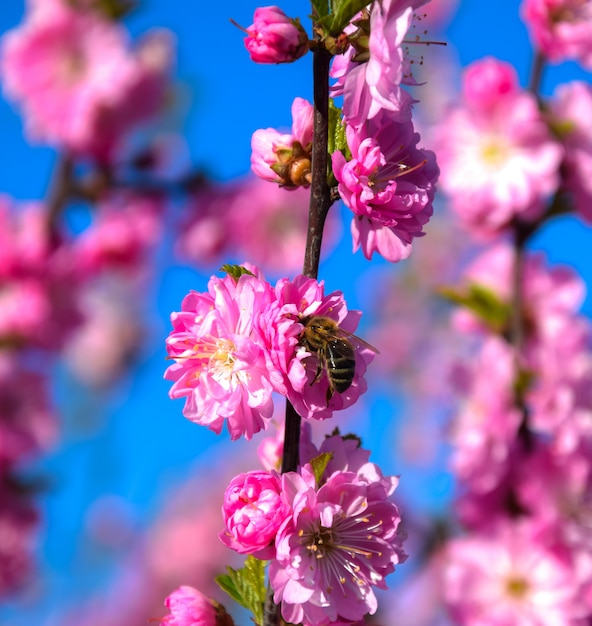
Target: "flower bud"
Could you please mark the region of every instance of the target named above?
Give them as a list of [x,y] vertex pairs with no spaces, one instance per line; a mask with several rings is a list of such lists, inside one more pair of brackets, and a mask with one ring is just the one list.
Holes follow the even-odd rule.
[[247,28],[248,35],[245,39],[245,45],[253,61],[260,63],[280,63],[293,62],[305,54],[308,50],[308,37],[306,32],[300,24],[298,19],[289,18],[278,6],[256,8],[254,15],[254,23]]
[[166,598],[165,606],[170,610],[170,614],[161,619],[161,626],[233,626],[232,619],[226,612],[223,606],[214,600],[209,599],[199,591],[189,586],[181,586]]
[[279,476],[274,472],[251,471],[237,476],[233,479],[226,490],[222,509],[226,530],[219,535],[222,542],[227,546],[242,554],[249,553],[264,559],[273,557],[274,551],[270,546],[274,541],[278,529],[289,514],[289,509],[281,498],[281,486]]

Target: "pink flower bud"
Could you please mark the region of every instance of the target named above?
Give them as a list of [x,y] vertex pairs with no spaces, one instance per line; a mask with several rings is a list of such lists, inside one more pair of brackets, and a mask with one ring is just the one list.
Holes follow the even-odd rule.
[[216,610],[215,606],[207,597],[197,590],[189,586],[181,586],[166,598],[165,605],[170,611],[170,615],[163,618],[161,622],[161,626],[216,626]]
[[519,87],[517,75],[513,66],[492,57],[488,57],[472,64],[466,71],[463,82],[463,92],[468,105],[475,108],[490,108],[506,95],[516,93]]
[[279,528],[289,514],[289,508],[281,499],[281,485],[279,477],[275,472],[252,471],[235,477],[226,489],[222,511],[226,528],[219,536],[222,542],[227,546],[242,554],[249,553],[264,559],[274,558],[275,549],[270,546],[274,541]]
[[291,19],[277,6],[256,8],[254,15],[254,23],[247,28],[248,35],[245,39],[245,45],[253,61],[260,63],[272,63],[293,62],[305,54],[308,49],[308,37],[298,20]]

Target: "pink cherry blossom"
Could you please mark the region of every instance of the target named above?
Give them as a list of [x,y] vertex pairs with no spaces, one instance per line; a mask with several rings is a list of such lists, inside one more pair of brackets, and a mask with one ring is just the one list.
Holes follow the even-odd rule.
[[[382,110],[388,110],[396,121],[410,121],[412,97],[400,87],[403,82],[411,82],[409,61],[402,46],[405,37],[411,25],[414,10],[426,2],[422,0],[387,0],[372,3],[370,15],[370,34],[368,42],[367,61],[359,62],[360,53],[352,46],[342,55],[338,55],[333,62],[331,74],[338,81],[333,87],[333,96],[343,95],[343,113],[347,123],[355,127],[361,126],[369,119],[373,118]],[[345,31],[351,34],[355,29],[355,22]]]
[[268,283],[254,275],[244,274],[237,280],[228,275],[221,279],[214,277],[209,280],[207,293],[192,292],[183,299],[182,311],[171,313],[173,328],[166,342],[169,356],[175,362],[165,371],[165,378],[174,382],[169,394],[173,398],[186,398],[183,413],[187,418],[220,433],[225,421],[232,439],[244,436],[248,439],[267,426],[273,411],[272,392],[274,387],[271,379],[279,374],[269,370],[263,343],[257,329],[258,316],[273,300],[273,291]]
[[212,601],[197,590],[189,586],[181,586],[166,598],[165,603],[166,607],[170,610],[170,614],[162,619],[161,626],[216,626],[216,609]]
[[424,235],[423,227],[432,215],[432,204],[438,172],[433,152],[417,148],[420,138],[414,130],[411,122],[399,123],[384,112],[359,129],[347,126],[346,131],[348,146],[351,152],[351,160],[347,160],[340,151],[332,154],[333,171],[338,182],[339,193],[345,204],[353,211],[352,232],[354,251],[361,247],[366,258],[370,259],[375,251],[393,263],[410,256],[413,238]]
[[[454,211],[473,234],[482,237],[491,236],[500,232],[516,217],[525,220],[534,220],[542,214],[546,201],[557,189],[559,182],[558,170],[563,154],[562,148],[552,137],[542,117],[535,98],[525,91],[512,88],[511,70],[500,61],[496,71],[493,58],[474,63],[466,72],[463,90],[464,102],[451,109],[434,132],[435,148],[440,166],[442,187],[449,196]],[[482,76],[487,85],[493,83],[493,91],[475,89]]]
[[241,474],[232,479],[225,492],[224,503],[222,511],[226,529],[218,535],[225,545],[241,554],[253,554],[258,558],[266,560],[275,557],[274,541],[278,530],[290,513],[289,507],[281,500],[281,482],[278,474],[274,472],[251,471],[245,474]]
[[278,63],[293,62],[308,52],[308,37],[298,20],[291,19],[277,6],[258,7],[254,14],[254,23],[246,29],[248,34],[244,41],[252,60],[258,63]]
[[577,60],[584,68],[592,69],[592,7],[587,0],[525,0],[522,4],[522,16],[528,28],[535,45],[550,61],[557,63],[567,60]]
[[293,512],[279,530],[276,540],[276,558],[270,564],[269,576],[276,604],[281,602],[282,617],[288,622],[308,626],[324,626],[334,622],[354,622],[377,610],[377,600],[372,587],[386,588],[384,577],[405,558],[402,548],[402,538],[398,529],[400,518],[398,510],[387,498],[387,494],[381,482],[363,482],[353,472],[334,472],[318,490],[310,466],[305,466],[300,473],[287,473],[282,476],[282,491]]

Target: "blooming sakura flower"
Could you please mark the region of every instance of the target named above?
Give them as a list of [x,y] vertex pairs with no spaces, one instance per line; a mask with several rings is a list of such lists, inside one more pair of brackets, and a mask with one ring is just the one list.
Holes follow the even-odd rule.
[[522,7],[522,16],[529,30],[536,47],[551,61],[556,63],[572,59],[576,60],[587,69],[592,69],[592,5],[586,0],[524,0]]
[[176,362],[165,371],[165,378],[175,381],[169,395],[173,398],[185,397],[186,401],[183,413],[189,419],[208,427],[216,433],[220,433],[225,420],[232,439],[236,439],[243,435],[248,439],[255,433],[266,427],[273,411],[272,394],[274,372],[268,369],[263,342],[257,330],[258,315],[272,301],[273,293],[270,285],[256,276],[245,274],[236,279],[228,275],[222,279],[211,277],[206,294],[192,292],[183,300],[182,311],[171,314],[173,329],[166,342],[169,357]]
[[217,613],[216,608],[212,601],[197,590],[189,586],[181,586],[166,598],[165,602],[165,606],[170,610],[170,614],[161,620],[161,626],[217,626]]
[[308,52],[308,36],[297,19],[291,19],[277,6],[258,7],[254,14],[254,23],[246,29],[248,34],[244,41],[252,60],[259,63],[278,63],[293,62]]
[[438,170],[433,152],[417,148],[420,137],[414,130],[411,121],[400,123],[384,111],[359,129],[347,125],[346,130],[347,143],[352,155],[350,161],[339,151],[332,154],[333,171],[338,182],[339,193],[344,202],[355,214],[351,225],[354,251],[361,247],[366,258],[370,259],[375,251],[391,262],[396,262],[409,256],[413,238],[424,235],[423,228],[433,213],[432,203],[434,196]]
[[354,472],[335,472],[318,489],[310,466],[304,466],[300,474],[293,472],[282,475],[282,491],[293,512],[280,528],[276,540],[276,558],[270,562],[269,579],[274,592],[274,601],[281,604],[282,616],[287,622],[307,626],[324,626],[333,622],[354,622],[377,610],[377,601],[372,587],[386,588],[384,577],[394,570],[394,566],[404,560],[401,537],[398,531],[400,517],[397,507],[388,500],[388,494],[381,482],[363,482]]
[[296,98],[292,105],[292,134],[283,134],[272,128],[258,130],[253,133],[251,144],[252,149],[251,160],[252,171],[258,176],[271,182],[275,182],[286,188],[306,187],[310,185],[310,175],[313,125],[313,107],[309,102],[301,98]]
[[130,49],[127,34],[119,24],[102,18],[95,11],[75,9],[68,2],[53,2],[50,10],[33,10],[24,23],[7,34],[3,39],[0,73],[7,96],[22,104],[28,133],[35,139],[65,147],[73,151],[105,160],[109,159],[123,134],[130,126],[155,114],[162,104],[170,58],[170,39],[159,34],[146,39],[133,53]]
[[[450,197],[453,209],[470,231],[479,236],[490,236],[501,231],[516,217],[526,220],[533,220],[540,216],[545,207],[544,201],[556,190],[559,183],[558,170],[563,154],[561,147],[551,136],[539,110],[536,100],[532,95],[518,88],[516,76],[511,83],[512,70],[505,64],[493,59],[485,59],[472,65],[466,72],[463,85],[464,103],[452,109],[434,132],[435,147],[442,173],[441,180],[444,190]],[[476,88],[482,80],[487,87]]]
[[[356,328],[360,315],[359,311],[348,311],[341,292],[334,292],[325,297],[323,283],[301,275],[292,280],[280,279],[274,289],[257,274],[243,274],[237,279],[227,276],[222,280],[212,276],[206,294],[192,292],[183,300],[182,311],[171,315],[173,330],[167,340],[168,355],[176,362],[165,373],[165,378],[175,381],[170,393],[171,398],[186,397],[184,416],[219,433],[226,419],[232,439],[245,435],[247,439],[268,425],[273,411],[272,390],[287,396],[300,416],[325,420],[335,411],[351,406],[366,389],[364,374],[375,350],[351,334]],[[352,350],[345,360],[351,377],[346,386],[336,388],[328,363],[337,346],[328,356],[327,349],[312,347],[305,340],[311,321],[323,319],[322,345],[339,339]]]
[[281,498],[281,484],[279,475],[273,472],[252,471],[235,477],[226,489],[222,511],[226,529],[218,535],[224,544],[241,554],[253,554],[258,558],[266,560],[272,558],[275,554],[274,542],[277,531],[289,514],[289,508]]
[[402,44],[411,24],[414,10],[426,2],[423,0],[383,0],[371,4],[369,38],[362,33],[361,41],[368,41],[367,49],[359,50],[360,45],[355,32],[356,21],[345,31],[352,36],[354,43],[343,55],[338,55],[333,62],[331,74],[337,81],[332,90],[334,96],[343,95],[343,114],[348,124],[358,127],[377,115],[381,110],[388,110],[397,121],[410,121],[412,97],[400,87],[403,82],[409,82],[410,66],[403,50]]
[[447,564],[443,588],[449,609],[455,622],[468,626],[487,624],[493,626],[507,626],[511,625],[534,626],[574,625],[583,623],[582,599],[574,575],[574,569],[569,557],[561,547],[553,545],[545,535],[538,533],[534,524],[507,521],[486,535],[463,538],[452,541],[447,549]]
[[561,138],[565,150],[563,187],[572,194],[576,212],[588,223],[592,223],[592,121],[587,113],[592,108],[592,87],[587,83],[580,80],[559,85],[550,103],[550,107],[553,117],[552,124]]

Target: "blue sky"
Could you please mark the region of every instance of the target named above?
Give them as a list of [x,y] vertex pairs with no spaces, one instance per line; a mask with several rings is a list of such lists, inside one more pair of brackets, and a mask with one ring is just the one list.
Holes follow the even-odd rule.
[[[87,506],[100,494],[116,494],[128,500],[143,526],[154,515],[162,498],[162,490],[180,480],[202,449],[214,453],[221,439],[181,418],[181,405],[167,399],[168,384],[161,379],[164,366],[162,340],[168,330],[168,316],[189,289],[202,289],[207,278],[164,261],[162,274],[150,295],[151,342],[137,371],[107,396],[84,398],[58,374],[58,400],[65,405],[64,443],[39,468],[51,477],[52,488],[42,499],[46,525],[41,539],[40,554],[42,582],[27,599],[27,607],[15,606],[0,615],[1,626],[22,626],[49,614],[57,605],[71,601],[79,594],[105,584],[101,577],[109,570],[88,573],[78,540]],[[250,135],[255,129],[290,125],[290,105],[295,96],[311,98],[310,59],[286,66],[262,66],[251,63],[244,49],[240,32],[228,20],[250,25],[256,2],[233,0],[205,4],[191,0],[146,0],[129,21],[130,30],[137,35],[153,27],[165,27],[176,33],[178,54],[178,108],[186,113],[182,126],[195,163],[222,181],[249,171]],[[463,0],[443,37],[449,45],[442,53],[464,65],[489,54],[514,63],[525,85],[532,60],[527,34],[516,13],[516,0],[489,1]],[[43,198],[55,157],[51,148],[31,147],[23,137],[21,119],[12,107],[0,99],[0,192],[22,200]],[[580,271],[589,285],[592,281],[592,266],[589,253],[592,241],[589,228],[572,219],[564,219],[547,227],[532,245],[546,249],[551,261],[571,264]],[[346,227],[346,241],[320,271],[330,290],[343,289],[349,302],[363,309],[365,295],[374,287],[350,278],[367,270],[370,264],[359,254],[352,258]],[[558,81],[576,78],[590,80],[590,76],[571,64],[549,69],[544,78],[543,93],[550,94]],[[0,16],[0,34],[13,27],[22,19],[23,1],[4,0]],[[378,404],[373,428],[367,428],[368,443],[378,445],[386,409]],[[307,26],[308,2],[291,0],[280,5],[291,16],[299,16]],[[445,484],[427,490],[427,500],[446,490]],[[592,312],[588,300],[585,311]],[[457,85],[458,76],[449,79]]]

